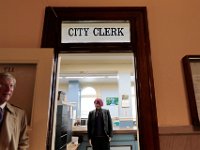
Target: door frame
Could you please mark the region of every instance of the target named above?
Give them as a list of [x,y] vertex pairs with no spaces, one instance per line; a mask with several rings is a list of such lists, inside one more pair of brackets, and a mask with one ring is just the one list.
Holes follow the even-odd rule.
[[[55,64],[54,69],[52,90],[52,94],[50,110],[49,115],[50,113],[48,128],[47,150],[51,150],[53,119],[55,99],[55,89],[56,81],[56,77],[58,58],[59,53],[126,53],[130,52],[134,53],[135,61],[136,77],[137,107],[139,136],[140,150],[160,150],[159,144],[158,125],[157,118],[156,105],[154,85],[151,58],[149,35],[148,26],[147,16],[147,12],[146,7],[46,7],[45,14],[42,38],[41,48],[54,48],[55,55],[54,62]],[[127,20],[130,22],[131,30],[131,41],[128,43],[61,43],[61,25],[62,21],[76,21],[79,20],[123,20]]]

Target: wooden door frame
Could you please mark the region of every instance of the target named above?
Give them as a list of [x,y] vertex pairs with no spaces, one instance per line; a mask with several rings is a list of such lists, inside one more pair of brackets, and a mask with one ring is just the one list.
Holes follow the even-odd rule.
[[[58,59],[58,54],[61,53],[123,53],[130,52],[134,53],[135,60],[136,76],[137,107],[138,121],[139,134],[140,150],[159,150],[160,148],[159,143],[158,128],[156,107],[154,86],[152,66],[151,60],[150,45],[148,28],[147,13],[146,7],[47,7],[45,11],[45,15],[41,48],[55,48],[55,65],[53,78],[52,93],[51,105],[49,115],[50,113],[48,132],[47,149],[50,150],[51,148],[52,135],[53,119],[55,99],[55,91],[56,79],[56,75]],[[130,21],[131,29],[131,42],[127,43],[61,43],[61,25],[62,21],[76,21],[78,20],[126,20]]]

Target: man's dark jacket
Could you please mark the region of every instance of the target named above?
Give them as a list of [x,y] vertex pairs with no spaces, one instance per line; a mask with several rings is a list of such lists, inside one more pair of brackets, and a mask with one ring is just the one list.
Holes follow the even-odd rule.
[[[112,121],[111,116],[109,110],[103,109],[101,109],[103,117],[104,126],[104,130],[106,134],[108,137],[112,137],[113,132]],[[87,127],[88,135],[88,139],[90,139],[94,136],[95,126],[95,116],[96,110],[92,110],[94,111],[90,111],[88,117]]]

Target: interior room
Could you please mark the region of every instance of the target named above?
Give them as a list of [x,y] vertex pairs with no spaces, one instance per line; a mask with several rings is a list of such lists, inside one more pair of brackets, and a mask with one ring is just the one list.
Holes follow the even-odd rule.
[[[103,108],[109,110],[111,115],[113,124],[114,132],[114,138],[120,138],[121,149],[137,149],[137,120],[136,99],[135,74],[134,57],[133,53],[114,53],[110,54],[100,53],[95,54],[60,54],[60,64],[58,82],[58,94],[57,109],[62,109],[60,107],[64,104],[70,108],[70,116],[66,117],[71,120],[67,130],[68,136],[67,144],[73,142],[83,149],[85,149],[87,145],[89,150],[90,149],[88,144],[85,140],[87,139],[86,135],[87,131],[87,120],[89,112],[90,111],[95,109],[94,104],[95,97],[102,98],[104,103]],[[124,130],[134,132],[134,139],[131,141],[122,138],[118,132],[122,132]],[[61,125],[60,128],[56,122],[55,135],[59,135],[58,132],[61,132]],[[59,143],[59,137],[55,137],[55,148],[57,143]],[[63,119],[57,115],[58,117],[56,120],[60,122],[58,119]],[[116,141],[113,141],[112,144],[114,147]],[[82,137],[83,142],[79,142]],[[74,142],[74,139],[79,140]],[[57,113],[61,111],[57,110]]]

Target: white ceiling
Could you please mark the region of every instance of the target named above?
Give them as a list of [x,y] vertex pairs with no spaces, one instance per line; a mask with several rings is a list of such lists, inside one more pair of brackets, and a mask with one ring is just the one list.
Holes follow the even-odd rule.
[[[108,69],[100,69],[96,68],[95,71],[91,71],[90,68],[91,64],[94,68],[95,64],[98,66],[100,65],[104,65],[106,67],[114,65],[119,65],[117,66],[123,65],[127,66],[131,64],[133,64],[133,54],[131,53],[99,53],[87,54],[83,53],[85,54],[60,54],[61,61],[60,64],[60,75],[59,82],[62,83],[68,82],[70,80],[78,80],[81,82],[117,82],[117,75],[118,71],[117,69],[113,71],[113,68]],[[76,68],[75,67],[70,69],[71,68],[67,66],[77,66],[81,69],[81,65],[84,66],[88,65],[88,69],[82,69],[76,70]],[[134,71],[134,67],[132,67],[132,75]],[[71,77],[69,78],[71,79],[67,78],[66,77]],[[115,78],[112,77],[116,76],[115,77]]]
[[87,54],[85,53],[83,54],[61,54],[61,64],[68,64],[85,63],[117,63],[132,63],[133,55],[132,53],[96,53],[90,54],[92,53]]

